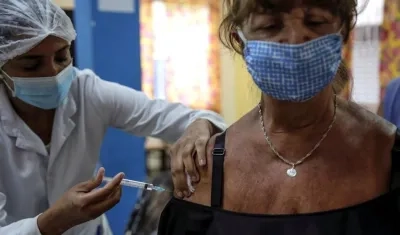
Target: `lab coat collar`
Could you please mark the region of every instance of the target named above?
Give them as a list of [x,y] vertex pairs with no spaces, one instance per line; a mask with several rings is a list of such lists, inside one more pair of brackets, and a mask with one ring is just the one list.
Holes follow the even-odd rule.
[[[41,140],[24,122],[16,113],[12,107],[8,97],[7,98],[5,87],[1,83],[0,88],[0,117],[1,123],[6,134],[16,138],[16,147],[30,151],[34,151],[42,155],[47,156],[48,154],[43,142]],[[53,127],[51,144],[51,155],[58,153],[61,147],[76,125],[70,118],[77,112],[76,103],[70,91],[67,99],[56,111]]]

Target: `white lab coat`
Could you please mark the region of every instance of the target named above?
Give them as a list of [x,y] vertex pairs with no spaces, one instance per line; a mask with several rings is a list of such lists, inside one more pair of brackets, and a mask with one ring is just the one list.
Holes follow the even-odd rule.
[[[38,136],[32,132],[14,112],[5,93],[5,87],[0,84],[0,235],[35,235],[40,234],[37,225],[37,216],[52,205],[69,189],[79,183],[92,178],[100,153],[100,149],[107,127],[113,127],[118,128],[138,136],[154,136],[170,142],[177,140],[192,121],[199,118],[208,119],[221,129],[225,128],[224,122],[217,114],[207,111],[196,111],[176,103],[168,103],[162,100],[151,100],[143,93],[118,84],[102,80],[89,70],[77,71],[77,78],[73,82],[67,101],[56,110],[49,156],[46,147]],[[68,230],[65,234],[82,235],[94,235],[98,226],[102,223],[103,218],[99,218]],[[106,227],[105,234],[111,234]]]

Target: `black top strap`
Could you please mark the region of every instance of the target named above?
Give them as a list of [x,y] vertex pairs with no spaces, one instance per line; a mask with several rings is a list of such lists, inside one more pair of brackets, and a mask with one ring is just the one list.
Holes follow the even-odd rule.
[[216,138],[213,151],[212,150],[213,160],[212,178],[211,199],[211,207],[222,208],[223,202],[223,198],[224,176],[224,170],[225,146],[225,140],[226,132],[224,132],[219,135]]
[[392,170],[391,188],[392,190],[395,189],[400,188],[400,129],[397,129],[397,131],[395,139],[395,143],[392,150],[392,167],[391,172]]

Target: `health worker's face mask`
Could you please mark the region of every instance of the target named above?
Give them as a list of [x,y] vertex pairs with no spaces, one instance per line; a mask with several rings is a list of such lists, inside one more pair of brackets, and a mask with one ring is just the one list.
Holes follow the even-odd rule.
[[342,37],[339,33],[327,35],[301,44],[288,44],[264,41],[247,41],[242,31],[238,30],[238,34],[245,44],[244,53],[244,57],[248,70],[257,86],[266,94],[278,100],[297,102],[303,102],[312,98],[320,92],[332,82],[335,76],[341,61]]
[[67,97],[72,83],[76,76],[75,70],[72,63],[57,75],[53,77],[41,77],[29,78],[11,77],[7,75],[4,71],[1,71],[2,74],[12,81],[14,85],[14,90],[9,86],[6,81],[2,81],[8,88],[12,92],[13,96],[18,98],[26,103],[45,110],[54,109],[60,106],[64,101]]

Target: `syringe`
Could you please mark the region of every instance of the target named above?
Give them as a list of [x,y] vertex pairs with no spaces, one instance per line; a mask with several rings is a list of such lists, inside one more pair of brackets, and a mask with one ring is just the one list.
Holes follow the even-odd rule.
[[[158,186],[154,186],[154,185],[149,183],[137,181],[127,179],[123,179],[121,182],[121,185],[131,187],[138,188],[150,191],[159,191],[157,192],[167,191],[163,188]],[[103,182],[109,183],[108,182],[112,181],[112,178],[106,177],[103,178]]]

